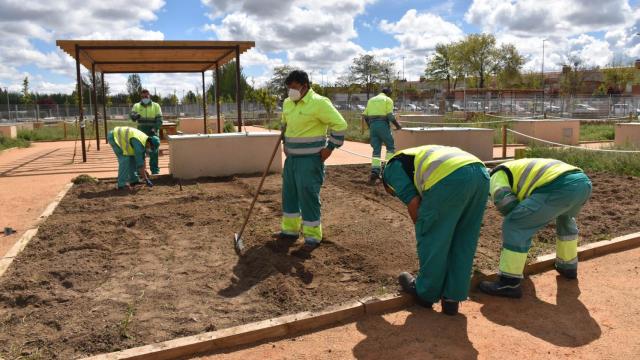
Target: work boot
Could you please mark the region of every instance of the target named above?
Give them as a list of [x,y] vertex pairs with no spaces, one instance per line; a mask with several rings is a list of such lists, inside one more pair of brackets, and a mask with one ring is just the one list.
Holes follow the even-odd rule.
[[556,271],[562,276],[567,279],[571,279],[572,280],[577,279],[577,269],[563,269],[556,266],[555,267]]
[[458,301],[442,298],[444,299],[441,299],[442,312],[447,315],[452,316],[458,314],[459,305]]
[[433,304],[422,299],[418,296],[417,291],[415,284],[415,278],[410,273],[406,272],[402,272],[398,278],[399,283],[403,291],[415,297],[417,302],[422,306],[427,308],[431,308]]
[[376,173],[371,173],[369,179],[368,184],[372,186],[376,184],[377,180],[379,179],[379,175]]
[[307,259],[311,258],[311,254],[314,250],[320,246],[320,242],[315,241],[311,241],[305,240],[304,244],[298,249],[292,252],[292,255],[303,259]]
[[479,285],[479,289],[483,292],[490,295],[495,296],[499,296],[511,298],[522,298],[521,279],[503,276],[500,276],[498,281],[482,281]]

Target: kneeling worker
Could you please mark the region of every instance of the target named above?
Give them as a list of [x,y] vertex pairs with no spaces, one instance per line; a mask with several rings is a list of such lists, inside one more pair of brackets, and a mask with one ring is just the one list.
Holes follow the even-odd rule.
[[491,171],[491,194],[494,204],[505,218],[502,227],[503,245],[499,265],[499,280],[494,282],[486,281],[480,282],[479,289],[487,294],[507,297],[518,298],[522,297],[521,281],[532,236],[539,230],[555,219],[557,236],[555,268],[564,278],[577,279],[577,252],[578,232],[575,217],[589,198],[591,194],[592,185],[590,180],[581,169],[554,159],[544,159],[526,158],[503,163]]
[[380,176],[381,168],[381,155],[382,143],[386,148],[386,160],[390,159],[393,155],[395,151],[395,145],[389,123],[393,123],[397,130],[401,129],[401,125],[397,121],[393,113],[394,106],[391,97],[391,89],[385,87],[380,94],[368,100],[367,106],[362,114],[370,130],[370,143],[373,149],[371,174],[369,180],[369,185],[374,185]]
[[449,315],[457,315],[459,302],[467,299],[471,275],[471,271],[489,191],[489,175],[482,161],[473,155],[454,147],[427,145],[399,151],[388,162],[382,173],[382,180],[386,191],[404,202],[415,225],[419,263],[419,272],[416,278],[406,272],[400,273],[399,282],[404,291],[413,294],[423,306],[431,307],[434,302],[441,301],[443,312]]
[[108,133],[107,139],[118,159],[118,189],[126,188],[139,183],[138,173],[143,178],[148,186],[153,186],[145,170],[145,156],[147,152],[158,148],[160,144],[158,136],[148,136],[140,130],[130,127],[116,127]]

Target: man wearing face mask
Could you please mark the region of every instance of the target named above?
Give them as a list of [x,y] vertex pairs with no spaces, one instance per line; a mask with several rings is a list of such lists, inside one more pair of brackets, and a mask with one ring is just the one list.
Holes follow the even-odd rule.
[[[143,89],[141,93],[141,101],[135,104],[134,105],[130,114],[131,120],[138,122],[138,129],[148,136],[159,136],[163,120],[161,108],[159,104],[151,100],[150,94],[147,89]],[[159,174],[160,171],[158,163],[158,148],[154,148],[149,155],[149,164],[152,174]]]
[[289,96],[283,103],[282,124],[284,135],[284,147],[286,158],[283,171],[282,204],[283,215],[281,225],[281,231],[273,236],[279,240],[283,240],[293,244],[299,237],[301,230],[304,237],[304,244],[300,250],[304,254],[308,254],[319,245],[322,239],[320,189],[324,179],[324,162],[331,154],[333,150],[343,144],[347,123],[328,98],[318,95],[311,89],[308,74],[300,70],[293,70],[285,80]]

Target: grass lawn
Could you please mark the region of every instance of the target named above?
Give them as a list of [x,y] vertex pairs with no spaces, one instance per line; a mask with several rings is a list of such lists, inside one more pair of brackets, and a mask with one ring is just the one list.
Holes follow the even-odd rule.
[[[18,131],[18,138],[30,141],[47,141],[70,140],[75,140],[79,135],[80,131],[78,125],[75,123],[66,123],[66,132],[63,123],[54,123],[56,124],[45,125],[38,129],[28,130],[22,130]],[[118,126],[128,126],[137,127],[137,123],[130,121],[110,121],[107,123],[109,131],[110,130]],[[85,132],[85,139],[95,139],[95,130],[93,122],[86,121]],[[104,127],[103,123],[99,123],[99,132],[100,138],[104,138]]]
[[[581,168],[586,171],[597,172],[604,172],[621,175],[640,176],[640,154],[636,153],[618,153],[602,152],[574,149],[564,149],[544,147],[534,147],[526,150],[526,157],[549,158],[554,158]],[[633,149],[625,148],[620,150],[635,150]]]
[[5,138],[4,136],[0,135],[0,151],[3,150],[15,147],[25,148],[30,146],[30,142],[27,140],[20,138],[15,139]]

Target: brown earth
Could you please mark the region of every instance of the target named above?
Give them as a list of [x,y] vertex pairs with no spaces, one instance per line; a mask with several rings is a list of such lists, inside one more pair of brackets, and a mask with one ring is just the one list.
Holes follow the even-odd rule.
[[[398,290],[395,278],[400,271],[417,269],[413,231],[403,204],[385,194],[381,188],[373,189],[365,184],[367,165],[328,167],[326,184],[323,189],[323,222],[326,240],[308,259],[293,255],[298,243],[291,247],[270,240],[269,234],[278,228],[280,209],[280,180],[277,175],[268,178],[245,236],[246,252],[240,259],[234,254],[232,242],[259,179],[253,176],[202,180],[179,185],[169,178],[159,179],[153,189],[141,188],[130,194],[113,190],[114,183],[86,184],[74,187],[0,281],[0,354],[9,358],[37,353],[43,358],[67,359],[117,350],[223,328],[305,310],[317,310],[361,297]],[[593,174],[594,194],[579,219],[585,243],[640,230],[637,178]],[[501,217],[491,206],[486,214],[475,267],[494,270],[499,252]],[[554,234],[552,226],[538,234],[534,254],[552,251]]]

